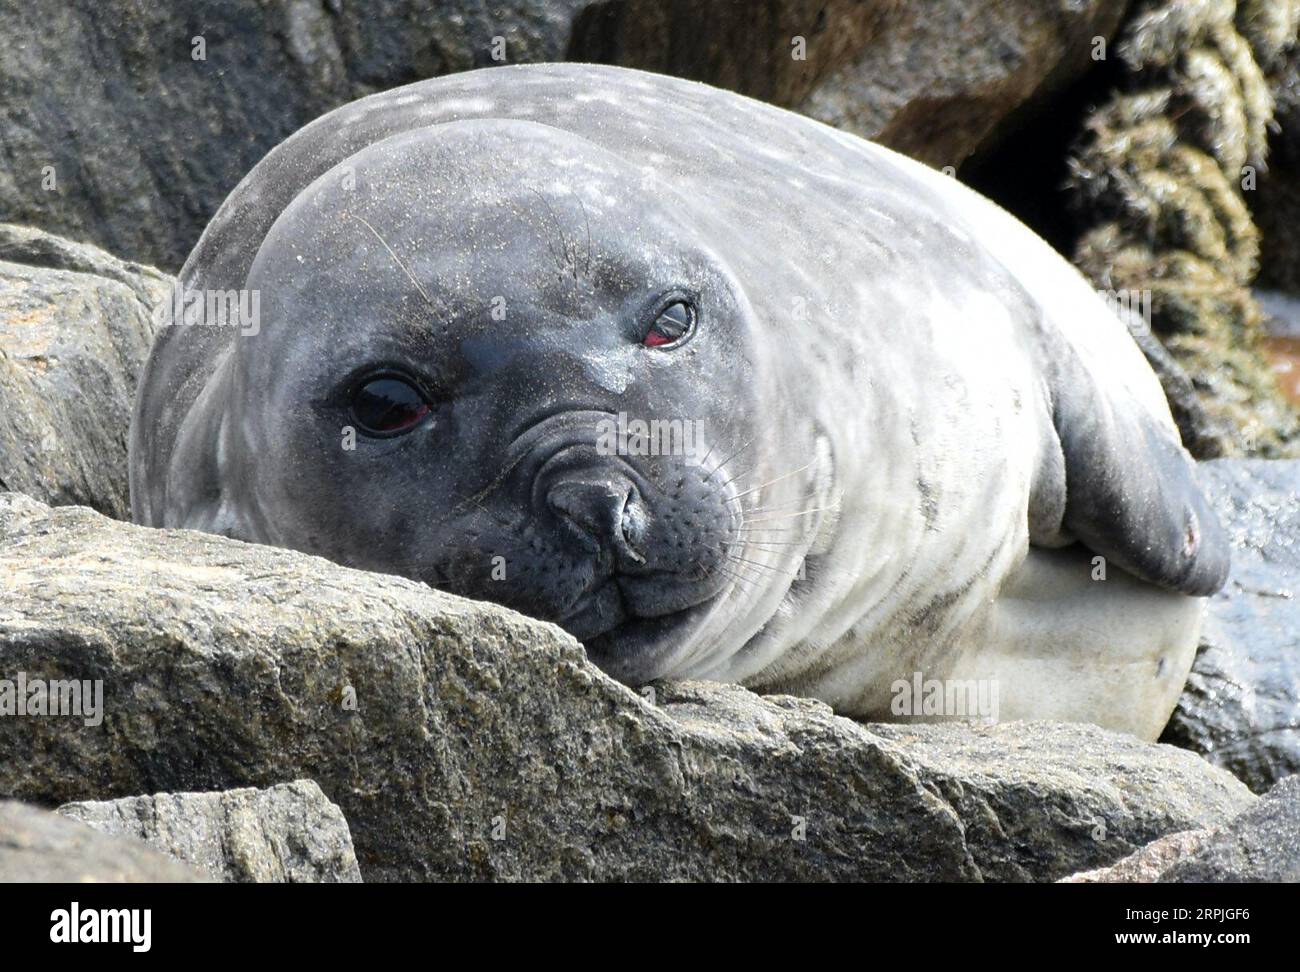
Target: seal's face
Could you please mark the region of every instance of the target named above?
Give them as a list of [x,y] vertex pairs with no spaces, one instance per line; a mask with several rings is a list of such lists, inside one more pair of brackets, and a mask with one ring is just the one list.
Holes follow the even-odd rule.
[[[258,335],[235,342],[226,444],[240,476],[234,531],[249,538],[318,553],[347,564],[402,574],[455,593],[501,603],[564,626],[613,675],[634,682],[666,673],[669,659],[695,651],[718,614],[733,615],[743,547],[741,481],[764,410],[752,398],[751,312],[729,271],[667,203],[640,189],[615,162],[525,127],[505,144],[491,132],[464,131],[454,146],[426,136],[425,152],[381,142],[310,186],[281,217],[259,251],[247,285],[260,293],[262,320]],[[441,191],[429,191],[431,170]]]

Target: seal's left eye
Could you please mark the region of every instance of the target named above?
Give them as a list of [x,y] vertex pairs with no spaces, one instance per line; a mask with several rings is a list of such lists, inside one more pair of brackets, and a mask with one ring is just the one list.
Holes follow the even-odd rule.
[[643,340],[643,345],[647,347],[665,347],[678,344],[689,336],[695,325],[696,315],[694,308],[684,301],[676,301],[664,307],[659,313]]
[[392,436],[411,429],[429,414],[430,407],[419,390],[400,377],[384,376],[372,379],[359,386],[352,396],[352,412],[356,423],[365,431],[373,435]]

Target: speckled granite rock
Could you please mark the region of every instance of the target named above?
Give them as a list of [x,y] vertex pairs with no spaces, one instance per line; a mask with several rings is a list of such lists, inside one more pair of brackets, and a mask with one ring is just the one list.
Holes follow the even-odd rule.
[[116,518],[129,518],[127,443],[137,378],[147,356],[154,332],[151,310],[169,291],[172,280],[153,269],[120,261],[103,251],[31,229],[0,223],[0,487],[20,491],[54,504],[84,504]]
[[230,882],[283,883],[337,883],[361,881],[348,827],[339,808],[327,800],[313,780],[301,780],[261,790],[251,788],[209,793],[166,793],[107,801],[64,804],[57,812],[106,834],[135,838],[220,880]]
[[1161,874],[1160,881],[1202,883],[1276,882],[1300,883],[1300,776],[1293,776],[1279,783],[1254,805],[1213,833],[1188,855],[1179,859]]
[[1222,827],[1165,836],[1110,867],[1080,873],[1064,879],[1064,883],[1300,883],[1300,775],[1283,780],[1260,800]]
[[1201,847],[1212,832],[1207,829],[1170,834],[1160,838],[1138,851],[1108,867],[1078,873],[1062,879],[1060,883],[1153,883],[1159,880],[1161,874],[1177,860]]

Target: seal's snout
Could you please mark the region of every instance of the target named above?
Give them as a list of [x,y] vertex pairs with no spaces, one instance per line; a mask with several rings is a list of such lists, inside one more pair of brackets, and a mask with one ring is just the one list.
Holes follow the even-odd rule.
[[635,564],[644,564],[645,559],[638,548],[646,532],[646,509],[634,484],[616,472],[590,474],[563,480],[551,486],[546,495],[546,503],[560,519],[568,524],[583,542],[597,552],[603,550],[612,553],[620,562],[629,561]]

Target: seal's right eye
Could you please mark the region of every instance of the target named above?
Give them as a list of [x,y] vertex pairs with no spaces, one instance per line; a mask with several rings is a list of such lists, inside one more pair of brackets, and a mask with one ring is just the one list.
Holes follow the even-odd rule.
[[418,389],[403,378],[387,375],[370,379],[359,385],[353,393],[351,408],[356,423],[363,431],[376,436],[392,436],[410,430],[430,413],[430,406]]
[[645,347],[666,349],[678,346],[688,338],[695,326],[696,314],[694,307],[683,300],[675,300],[661,309],[642,342]]

